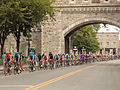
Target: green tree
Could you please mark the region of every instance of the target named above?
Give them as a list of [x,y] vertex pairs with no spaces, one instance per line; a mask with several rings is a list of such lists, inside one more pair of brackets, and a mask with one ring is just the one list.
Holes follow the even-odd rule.
[[55,12],[56,10],[54,6],[53,8],[52,4],[55,2],[52,0],[14,0],[13,9],[14,7],[13,22],[13,28],[11,28],[15,31],[13,33],[15,37],[17,44],[17,51],[19,51],[19,49],[20,41],[21,33],[22,31],[24,36],[29,36],[27,35],[31,32],[31,28],[37,27],[37,24],[42,22],[48,20],[48,19],[55,20],[54,17]]
[[92,52],[96,52],[97,51],[100,49],[98,41],[96,37],[97,32],[100,27],[100,25],[96,24],[98,25],[89,25],[82,28],[79,29],[81,30],[79,30],[73,34],[71,38],[72,40],[72,46],[77,46],[78,50],[81,51],[83,47],[87,50],[86,51]]
[[0,3],[0,13],[1,11],[0,16],[0,38],[1,52],[1,56],[3,54],[3,50],[5,41],[8,35],[12,32],[10,28],[10,27],[12,23],[12,19],[8,16],[11,16],[13,10],[11,9],[11,5],[13,5],[9,2],[6,1],[8,0],[1,0]]
[[[51,5],[54,3],[54,0],[1,0],[0,3],[0,26],[1,34],[0,36],[2,39],[3,35],[2,36],[3,32],[5,34],[4,37],[5,35],[4,42],[5,40],[10,33],[14,33],[13,34],[17,43],[17,51],[19,51],[19,48],[21,35],[22,33],[25,37],[29,36],[29,33],[33,31],[30,30],[35,27],[37,27],[37,24],[40,23],[49,19],[50,20],[55,20],[54,17],[56,11],[57,11],[55,7]],[[3,45],[3,47],[0,49],[2,49],[2,51],[4,46],[2,40],[1,42],[0,40],[1,45]]]

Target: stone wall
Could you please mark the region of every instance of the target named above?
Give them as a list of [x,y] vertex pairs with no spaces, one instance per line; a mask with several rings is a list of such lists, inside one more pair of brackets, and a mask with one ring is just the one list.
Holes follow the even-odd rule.
[[[12,56],[16,50],[17,52],[16,46],[17,48],[16,44],[16,40],[15,40],[13,35],[11,33],[7,38],[5,42],[4,51],[9,52],[11,52]],[[31,33],[32,37],[31,36],[32,41],[30,42],[31,46],[31,47],[36,49],[36,52],[41,51],[41,32],[35,31],[37,32],[33,32]],[[28,53],[28,41],[26,41],[27,37],[21,36],[20,43],[20,52],[24,52],[26,56]]]
[[37,31],[32,33],[32,38],[31,47],[34,47],[36,49],[36,53],[39,53],[37,52],[41,51],[41,32]]
[[65,36],[66,36],[75,32],[74,31],[79,28],[86,25],[97,23],[106,23],[114,25],[120,27],[120,19],[118,18],[120,15],[120,7],[116,6],[103,6],[99,7],[97,6],[87,7],[76,6],[72,7],[63,7],[61,8],[61,12],[58,12],[56,15],[56,22],[50,23],[49,25],[45,25],[43,28],[42,37],[42,52],[47,52],[52,51],[54,53],[64,53],[65,51]]
[[[11,52],[11,54],[14,54],[15,51],[17,51],[16,47],[17,49],[16,42],[16,41],[13,35],[14,34],[10,34],[7,38],[5,42],[4,51],[9,52]],[[26,38],[22,36],[22,38],[20,40],[21,44],[20,42],[20,51],[22,52],[24,52],[22,51],[27,52],[27,49],[25,48],[29,47],[27,45]]]

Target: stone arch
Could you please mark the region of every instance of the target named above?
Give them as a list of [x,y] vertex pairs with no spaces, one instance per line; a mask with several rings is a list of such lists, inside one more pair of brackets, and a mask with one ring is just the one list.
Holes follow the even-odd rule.
[[[64,47],[64,52],[67,53],[69,52],[69,45],[68,47],[69,43],[69,38],[71,35],[72,34],[76,31],[81,27],[83,27],[87,25],[99,23],[102,23],[114,25],[118,27],[120,27],[120,23],[118,19],[114,18],[102,17],[90,17],[86,18],[83,18],[75,22],[74,22],[70,25],[64,29],[62,34],[64,34],[62,36],[64,37],[64,41],[62,38],[63,42],[62,44],[64,44],[60,46]],[[66,39],[67,41],[67,46],[66,43]],[[67,48],[65,47],[68,46]],[[68,50],[67,52],[65,51]]]
[[120,27],[120,22],[117,22],[120,20],[117,19],[116,21],[116,19],[104,17],[105,18],[98,17],[100,18],[96,17],[89,17],[87,18],[83,18],[77,21],[72,23],[71,25],[67,26],[68,27],[63,30],[63,35],[65,36],[71,32],[72,31],[79,27],[81,27],[92,24],[97,23],[104,23],[114,25],[118,27]]

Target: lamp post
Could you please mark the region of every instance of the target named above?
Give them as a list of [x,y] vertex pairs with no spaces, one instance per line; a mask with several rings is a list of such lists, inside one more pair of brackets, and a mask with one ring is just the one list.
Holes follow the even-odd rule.
[[29,32],[28,39],[25,40],[28,41],[28,54],[29,56],[30,46],[30,41],[32,41],[31,37],[30,39],[31,36]]
[[85,51],[84,53],[85,49],[83,46],[82,50],[82,54],[85,54]]
[[74,52],[74,56],[78,50],[77,50],[76,46],[74,46],[73,50]]

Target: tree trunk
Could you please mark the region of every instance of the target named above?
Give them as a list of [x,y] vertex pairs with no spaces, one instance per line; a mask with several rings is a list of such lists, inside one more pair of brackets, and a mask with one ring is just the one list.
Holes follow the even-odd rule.
[[1,58],[3,54],[4,49],[3,51],[4,47],[4,43],[5,42],[1,43]]
[[17,52],[19,52],[20,44],[20,36],[18,36],[17,39]]
[[19,30],[17,33],[17,38],[16,36],[17,40],[17,52],[19,52],[20,44],[20,31],[21,33],[20,25],[18,30]]

